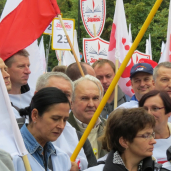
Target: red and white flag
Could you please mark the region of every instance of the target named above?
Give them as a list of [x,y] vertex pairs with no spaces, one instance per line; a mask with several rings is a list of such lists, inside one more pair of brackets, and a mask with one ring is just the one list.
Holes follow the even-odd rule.
[[167,61],[171,62],[171,1],[170,3],[169,12],[168,23],[167,34],[167,38],[165,47],[164,51],[163,51],[159,61],[158,63],[164,62]]
[[56,0],[7,0],[0,22],[0,33],[4,33],[0,35],[0,55],[3,60],[7,59],[15,53],[20,50],[23,49],[35,41],[43,32],[56,15],[60,14],[60,10],[57,4]]
[[[115,60],[118,59],[120,64],[122,63],[126,55],[130,48],[131,44],[128,33],[127,27],[125,14],[123,0],[117,0],[116,3],[114,18],[111,32],[110,39],[108,55],[108,59],[114,62],[115,64]],[[133,65],[133,61],[131,59],[131,61],[126,68],[119,81],[119,85],[123,92],[128,95],[131,96],[133,95],[132,88],[130,82],[130,77],[129,79],[130,73],[130,69],[131,69]]]

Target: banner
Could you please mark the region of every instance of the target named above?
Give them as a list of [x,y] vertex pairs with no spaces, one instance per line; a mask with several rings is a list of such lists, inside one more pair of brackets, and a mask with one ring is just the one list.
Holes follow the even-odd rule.
[[83,41],[83,48],[84,58],[85,62],[90,64],[92,65],[96,60],[101,59],[107,59],[108,54],[109,42],[106,41],[98,37],[94,38],[84,38]]
[[[71,50],[70,46],[68,42],[65,34],[59,19],[57,18],[55,18],[52,22],[52,50]],[[74,19],[63,19],[65,27],[67,31],[69,37],[73,45],[74,37],[75,21]]]
[[82,20],[85,28],[87,32],[91,37],[95,37],[94,34],[93,24],[95,24],[96,31],[96,35],[99,36],[100,36],[103,30],[104,24],[105,24],[106,12],[106,1],[104,0],[80,0],[80,5]]
[[139,60],[143,58],[148,59],[152,59],[150,57],[150,53],[149,55],[141,52],[137,50],[135,51],[134,52],[132,56],[133,62],[135,64],[136,64],[140,61]]

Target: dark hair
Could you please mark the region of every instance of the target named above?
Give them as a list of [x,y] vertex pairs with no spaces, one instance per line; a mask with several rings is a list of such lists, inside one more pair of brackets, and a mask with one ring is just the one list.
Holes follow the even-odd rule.
[[151,115],[147,113],[147,111],[143,108],[139,108],[125,109],[121,108],[112,112],[109,116],[106,126],[105,133],[101,139],[102,139],[102,143],[103,149],[105,149],[108,151],[112,150],[117,151],[121,154],[124,152],[125,148],[120,145],[119,140],[120,137],[124,137],[123,138],[131,143],[139,131],[143,130],[146,126],[148,126],[152,128],[154,128],[155,124],[155,121],[154,116]]
[[66,71],[67,67],[63,65],[59,65],[61,66],[55,66],[52,70],[52,72],[59,72],[66,73]]
[[101,59],[97,60],[97,61],[93,63],[92,67],[95,68],[96,66],[100,67],[107,63],[110,65],[114,72],[115,74],[115,64],[111,61],[107,59]]
[[[80,78],[81,76],[80,70],[79,69],[77,65],[77,63],[73,63],[71,64],[67,67],[66,74],[72,81],[74,81]],[[82,62],[80,62],[81,67],[85,75],[87,74],[87,71],[85,66],[83,65],[89,64]]]
[[25,56],[23,57],[28,57],[29,55],[28,51],[25,49],[23,49],[17,52],[13,55],[4,61],[5,63],[8,67],[9,69],[14,61],[14,56],[16,55]]
[[143,107],[146,100],[151,97],[159,95],[163,102],[165,109],[165,114],[169,114],[167,113],[171,112],[171,99],[167,92],[165,91],[153,90],[149,92],[142,96],[141,100],[139,102],[139,107]]
[[25,108],[26,109],[20,109],[19,112],[21,116],[27,116],[28,114],[30,122],[32,121],[31,117],[31,113],[34,108],[36,108],[38,110],[39,116],[42,116],[44,112],[48,111],[51,106],[55,104],[62,103],[68,103],[70,106],[70,104],[67,97],[66,97],[65,93],[64,93],[60,90],[54,87],[47,87],[38,91],[33,97],[31,101],[30,106]]

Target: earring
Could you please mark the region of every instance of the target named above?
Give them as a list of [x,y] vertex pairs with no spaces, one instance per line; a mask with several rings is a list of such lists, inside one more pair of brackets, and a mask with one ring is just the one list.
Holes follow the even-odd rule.
[[37,121],[34,121],[34,125],[36,122]]

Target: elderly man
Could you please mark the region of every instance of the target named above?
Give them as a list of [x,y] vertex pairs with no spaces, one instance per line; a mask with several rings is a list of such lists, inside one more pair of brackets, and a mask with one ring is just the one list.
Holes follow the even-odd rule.
[[[96,74],[96,76],[100,81],[103,86],[104,90],[104,92],[106,92],[112,81],[115,75],[115,66],[113,62],[109,60],[105,59],[99,59],[101,60],[97,60],[92,66],[93,67]],[[113,111],[114,107],[114,91],[113,91],[101,114],[102,117],[106,119],[111,112]],[[125,95],[122,91],[118,85],[118,100],[117,104],[118,106],[127,101],[129,101],[129,100],[128,96],[125,96]]]
[[5,59],[5,64],[6,64],[8,68],[8,72],[10,75],[12,86],[11,90],[9,92],[9,96],[12,103],[19,108],[23,108],[29,105],[34,92],[30,90],[30,89],[27,83],[29,76],[29,75],[31,72],[29,68],[30,64],[29,59],[29,53],[24,49],[19,51],[12,56],[6,60]]
[[[40,76],[37,81],[36,88],[36,92],[43,88],[48,87],[55,87],[62,90],[65,93],[71,103],[71,98],[73,91],[73,84],[69,77],[66,75],[62,73],[58,72],[49,72],[51,73],[46,73]],[[71,156],[78,143],[78,138],[80,139],[82,135],[82,133],[80,132],[76,132],[74,128],[67,122],[62,134],[61,135],[58,139],[58,140],[54,142],[55,145],[59,147],[64,151],[70,156]],[[87,168],[87,159],[88,161],[88,168],[97,164],[97,162],[94,155],[89,141],[86,141],[86,142],[83,147],[84,151],[82,149],[77,158],[77,160],[78,164],[79,162],[79,158],[81,161],[81,166],[80,164],[81,170]]]
[[[86,128],[94,114],[102,98],[102,94],[101,89],[98,83],[94,80],[94,76],[91,80],[90,76],[88,77],[84,77],[80,78],[74,82],[74,92],[72,98],[71,108],[72,112],[70,114],[68,121],[75,129],[79,131],[84,132]],[[99,117],[94,127],[88,137],[89,140],[93,149],[95,155],[97,159],[104,156],[107,152],[101,149],[102,145],[98,140],[98,136],[99,137],[103,134],[104,128],[106,121],[102,118]]]
[[155,89],[159,90],[163,90],[167,91],[170,97],[171,97],[171,62],[163,62],[159,64],[154,68],[153,77],[154,81]]
[[[72,81],[74,81],[81,77],[81,74],[77,65],[77,63],[72,63],[74,64],[71,64],[67,67],[66,74]],[[80,62],[80,64],[85,75],[89,74],[90,75],[95,76],[95,73],[93,68],[88,64],[84,62]]]
[[131,108],[138,107],[138,102],[144,94],[145,94],[154,89],[153,76],[153,69],[151,65],[146,63],[139,63],[137,64],[136,64],[131,68],[130,75],[131,83],[133,91],[134,89],[134,93],[135,93],[131,99],[131,101],[129,102],[124,103],[117,108],[123,107],[126,108]]

